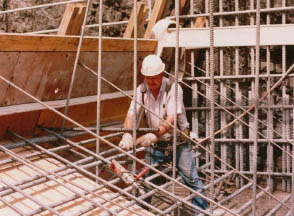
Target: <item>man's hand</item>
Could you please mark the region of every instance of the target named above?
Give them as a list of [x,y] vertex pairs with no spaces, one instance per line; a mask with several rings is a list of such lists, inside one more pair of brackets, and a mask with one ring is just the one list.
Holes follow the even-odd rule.
[[150,146],[151,145],[152,145],[158,141],[158,137],[154,134],[152,133],[148,133],[140,137],[136,140],[136,145],[140,144],[142,146],[146,148]]
[[124,133],[122,137],[122,139],[119,144],[119,147],[124,148],[122,149],[128,150],[132,149],[133,145],[133,138],[131,134],[129,133]]

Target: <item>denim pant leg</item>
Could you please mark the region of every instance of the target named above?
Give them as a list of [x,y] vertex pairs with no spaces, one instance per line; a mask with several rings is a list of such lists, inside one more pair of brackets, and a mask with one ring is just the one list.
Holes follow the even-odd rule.
[[[197,191],[203,188],[203,185],[201,180],[199,179],[197,171],[195,164],[195,160],[193,156],[194,152],[192,151],[189,143],[177,147],[177,151],[176,156],[177,156],[176,160],[177,166],[179,173],[182,177],[184,180],[185,184],[194,190]],[[200,196],[195,196],[197,197],[193,198],[192,202],[194,205],[203,209],[207,209],[208,207],[208,203],[205,199],[198,197]],[[205,195],[205,192],[202,192],[203,195]],[[198,214],[196,211],[196,215]]]
[[[168,158],[166,157],[162,151],[155,149],[151,147],[148,147],[145,152],[145,160],[147,164],[152,165],[157,163],[160,164],[166,162]],[[152,197],[152,195],[144,200],[145,201],[149,203],[151,203]],[[151,176],[153,172],[149,170],[145,177],[147,177]]]

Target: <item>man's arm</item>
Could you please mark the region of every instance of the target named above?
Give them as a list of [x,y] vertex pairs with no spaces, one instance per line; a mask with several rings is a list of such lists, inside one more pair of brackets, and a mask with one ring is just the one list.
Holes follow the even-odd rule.
[[169,115],[166,120],[169,123],[163,122],[162,122],[158,128],[159,128],[159,131],[154,134],[158,137],[159,137],[167,132],[171,127],[171,125],[174,125],[174,115]]
[[133,126],[134,116],[130,114],[127,114],[127,115],[124,122],[123,127],[126,128],[133,128]]

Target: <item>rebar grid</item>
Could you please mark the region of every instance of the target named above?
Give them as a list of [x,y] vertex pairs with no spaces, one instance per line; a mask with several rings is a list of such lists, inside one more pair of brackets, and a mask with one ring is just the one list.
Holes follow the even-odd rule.
[[[290,112],[291,111],[287,112],[286,107],[291,108],[291,103],[283,101],[283,105],[281,105],[282,111],[283,126],[282,130],[282,134],[278,133],[283,138],[278,142],[287,142],[282,148],[278,145],[273,137],[272,132],[274,132],[272,116],[272,112],[268,112],[271,113],[267,115],[267,121],[269,125],[267,128],[267,134],[270,134],[262,141],[258,136],[258,134],[264,135],[258,131],[258,123],[261,121],[258,117],[258,112],[259,104],[265,97],[260,98],[249,94],[251,100],[256,100],[254,104],[248,107],[246,115],[252,109],[258,110],[255,113],[255,120],[254,122],[250,120],[248,125],[244,120],[245,125],[250,129],[255,123],[255,136],[243,141],[241,140],[244,135],[242,132],[242,126],[238,125],[236,127],[236,138],[224,138],[223,134],[221,134],[221,138],[217,139],[211,139],[214,141],[223,143],[224,142],[240,142],[235,148],[236,157],[235,155],[236,161],[235,168],[231,166],[227,160],[227,150],[228,145],[223,145],[222,156],[221,164],[224,170],[220,172],[225,172],[227,165],[241,175],[241,182],[243,181],[238,187],[242,187],[238,190],[244,190],[248,187],[256,188],[257,184],[256,179],[256,175],[260,174],[261,172],[256,172],[257,159],[257,150],[258,152],[257,144],[268,141],[268,159],[267,172],[262,172],[269,176],[268,187],[258,194],[253,196],[253,200],[248,201],[244,206],[240,208],[239,213],[244,209],[252,205],[253,202],[253,214],[256,215],[255,208],[256,202],[255,198],[261,196],[265,193],[268,193],[268,190],[272,190],[272,176],[275,175],[272,169],[272,165],[273,145],[274,145],[281,149],[283,155],[282,156],[283,163],[282,164],[282,173],[277,172],[277,174],[280,174],[284,176],[292,176],[292,182],[294,177],[290,172],[290,158],[292,158],[292,164],[293,162],[293,156],[290,152],[291,148],[290,147],[291,139],[289,133],[290,125],[289,127],[290,117]],[[251,48],[251,69],[252,75],[246,76],[251,78],[255,78],[255,85],[251,81],[252,89],[258,89],[259,77],[267,77],[267,92],[269,92],[266,97],[271,93],[274,88],[270,88],[270,81],[273,76],[282,76],[282,80],[289,76],[290,70],[286,71],[286,47],[282,46],[282,75],[274,75],[270,74],[270,68],[269,64],[270,52],[267,46],[267,74],[258,76],[259,54],[259,49],[257,44],[256,50],[255,54],[253,48]],[[235,3],[235,12],[226,12],[214,13],[215,16],[222,15],[237,15],[247,13],[253,13],[266,12],[281,11],[292,10],[292,7],[286,7],[284,0],[283,1],[283,8],[270,8],[269,1],[267,4],[268,9],[254,10],[253,1],[251,1],[251,9],[246,11],[238,11],[237,0]],[[249,142],[253,143],[254,140],[254,148],[250,147],[250,151],[255,155],[250,163],[251,171],[245,171],[242,162],[242,158],[244,155],[242,142]],[[231,75],[231,79],[237,79],[237,80],[245,76],[237,74],[239,73],[238,67],[239,63],[238,57],[239,53],[238,48],[235,48],[236,68],[236,76]],[[283,178],[283,187],[284,191],[290,192],[290,183],[289,179]],[[238,88],[239,81],[236,81],[236,94],[235,98],[237,102],[237,104],[241,104],[240,95],[243,92],[239,92]],[[246,174],[244,173],[253,175],[253,185],[249,183],[248,185],[243,186],[245,180],[250,181],[247,177],[240,174]],[[205,148],[206,153],[211,153],[210,159],[208,156],[206,161],[206,165],[210,165],[209,161],[213,161],[213,154],[214,149],[210,149],[210,151]],[[230,126],[234,124],[226,123],[226,116],[222,115],[223,123],[221,128],[228,128],[228,125]],[[276,206],[275,210],[279,209],[282,205],[286,206],[286,199],[284,199]],[[233,115],[236,120],[237,121],[242,122],[241,117],[240,118],[241,112],[236,111],[237,115]],[[282,97],[287,99],[286,88],[285,84],[282,88]],[[206,109],[207,118],[210,114],[211,122],[212,124],[214,121],[214,115]],[[271,103],[271,98],[269,95],[267,106],[269,111],[274,107],[270,105]],[[214,129],[208,138],[202,139],[202,143],[203,142],[215,136]],[[224,85],[222,85],[220,92],[223,96],[226,92]],[[186,17],[193,17],[208,16],[212,14],[200,14],[202,15],[190,16]],[[256,58],[256,69],[254,72],[254,55]],[[214,104],[210,102],[212,99],[204,95],[208,100],[210,104]],[[218,172],[218,170],[213,169],[214,163],[211,167],[213,172]],[[194,120],[196,121],[199,128],[198,120],[197,115]],[[293,205],[291,202],[292,206],[291,210],[288,214],[293,213]],[[285,13],[283,13],[283,23],[285,23]],[[223,105],[227,102],[222,100],[221,106],[224,107]],[[210,79],[207,77],[201,77],[198,79]],[[200,89],[197,85],[192,89]],[[182,17],[177,14],[176,18],[178,19]],[[192,131],[199,129],[194,126]],[[99,132],[96,136],[97,141],[99,138]],[[211,186],[214,187],[214,181],[212,181]],[[210,78],[213,82],[216,77]],[[230,114],[225,107],[224,111]],[[214,175],[212,175],[210,180],[214,179]],[[102,35],[100,35],[98,40],[101,40]],[[236,184],[240,184],[238,180],[236,180]],[[208,61],[206,61],[207,67],[209,66]],[[274,214],[274,212],[270,212],[269,215]],[[134,78],[136,73],[134,68]],[[211,130],[211,126],[206,128]],[[218,207],[221,202],[221,200],[217,205]],[[136,43],[136,37],[133,42]],[[213,85],[211,84],[210,88],[213,88]],[[293,198],[293,189],[291,195]],[[241,192],[238,192],[234,195],[237,195]],[[100,52],[101,50],[101,46],[99,46]],[[227,76],[223,76],[219,78],[223,78]],[[244,109],[244,106],[240,106],[240,107]],[[279,85],[282,82],[278,81]],[[84,130],[86,128],[80,127]],[[292,136],[294,136],[294,132],[293,131]],[[134,160],[136,158],[130,157]],[[292,114],[294,116],[294,110]],[[294,125],[292,127],[294,131]],[[199,145],[201,141],[197,143]],[[174,174],[172,178],[175,178]],[[177,181],[171,181],[174,183]],[[253,20],[253,15],[251,19]],[[213,49],[213,44],[211,46]],[[254,90],[257,92],[259,90]],[[97,124],[99,122],[97,119]],[[219,133],[223,131],[222,129]],[[219,2],[222,4],[222,1]],[[269,19],[269,16],[266,17]],[[253,25],[254,23],[250,23]],[[220,54],[221,56],[224,54]],[[176,81],[178,80],[176,77]],[[213,94],[215,93],[213,90]],[[124,155],[128,155],[128,153]],[[183,202],[177,201],[181,203]],[[237,17],[236,22],[237,24]],[[149,185],[153,186],[152,184]],[[212,57],[209,58],[212,59]],[[136,57],[135,60],[136,63]],[[136,98],[136,96],[133,97]],[[223,114],[223,112],[220,113]]]
[[[271,89],[271,91],[277,87],[281,82],[281,81],[287,77],[287,76],[291,71],[294,66],[294,65],[291,66],[287,72],[287,74],[278,81]],[[225,126],[227,127],[220,129],[222,130],[217,131],[217,133],[219,133],[230,125],[235,123],[235,121],[233,121],[229,124]],[[209,139],[211,137],[205,137],[207,138],[203,139],[199,142],[196,144],[198,145],[203,142]],[[260,98],[260,103],[269,93],[268,91],[267,94]],[[202,146],[199,146],[203,149],[208,153],[210,153],[211,152]],[[89,70],[94,74],[96,73],[84,65],[83,66]],[[248,110],[247,110],[240,116],[244,116],[244,114],[248,114]],[[267,193],[272,197],[276,199],[275,197],[266,191],[265,192]],[[123,93],[122,90],[114,86],[117,89]],[[243,121],[239,119],[241,118],[236,117],[237,120],[241,121]],[[241,172],[237,172],[241,175],[243,175],[243,173]],[[282,203],[281,201],[277,199],[278,202],[281,203]],[[204,96],[205,97],[209,100],[210,100],[208,97]],[[188,138],[185,134],[182,133],[182,134]],[[226,162],[222,161],[221,162],[226,164]],[[131,97],[126,94],[125,95],[127,96],[131,98]],[[259,187],[260,189],[264,190],[263,188]],[[108,82],[105,78],[104,81]],[[250,179],[246,177],[247,181],[248,180]],[[250,107],[253,108],[254,106],[254,105]],[[144,108],[148,110],[145,106]],[[143,105],[139,103],[141,106]],[[179,132],[181,133],[181,131],[177,131]],[[172,76],[171,74],[168,75]],[[232,168],[234,167],[229,166]],[[110,83],[109,83],[109,84],[113,85]],[[216,104],[216,105],[220,106],[217,104]],[[155,112],[154,115],[156,115]],[[162,119],[161,119],[161,120],[165,121]],[[181,83],[183,83],[182,81]],[[150,112],[152,112],[151,110]],[[157,117],[159,117],[158,115]],[[192,142],[194,142],[193,140]]]

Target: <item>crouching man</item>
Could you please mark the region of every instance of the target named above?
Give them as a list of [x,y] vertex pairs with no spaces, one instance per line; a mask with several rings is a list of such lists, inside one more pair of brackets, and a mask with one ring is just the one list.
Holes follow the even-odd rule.
[[[149,128],[159,128],[158,132],[154,133],[148,133],[138,138],[136,144],[146,148],[145,157],[147,163],[151,165],[157,163],[164,163],[172,161],[173,129],[170,125],[160,119],[160,118],[164,119],[172,125],[174,124],[175,114],[175,106],[177,106],[178,129],[185,133],[188,130],[189,124],[187,120],[183,102],[183,90],[179,85],[178,92],[177,102],[175,105],[175,84],[170,84],[169,80],[164,77],[165,64],[162,62],[161,58],[155,55],[149,55],[143,60],[141,72],[144,77],[144,82],[137,87],[137,99],[139,103],[136,111],[134,109],[134,100],[131,104],[126,118],[124,124],[124,128],[133,128],[133,119],[143,108],[139,104],[143,104],[146,108],[144,111]],[[191,146],[190,141],[186,140],[184,144],[177,146],[176,151],[176,166],[186,185],[195,190],[196,191],[203,189],[202,181],[199,179]],[[133,147],[133,139],[131,133],[124,133],[119,145],[123,149],[128,150]],[[197,196],[191,201],[194,205],[204,210],[208,208],[208,204],[206,200]],[[151,197],[145,201],[151,202]],[[178,134],[177,140],[181,140],[179,139],[180,134]],[[198,215],[197,210],[195,215]]]

